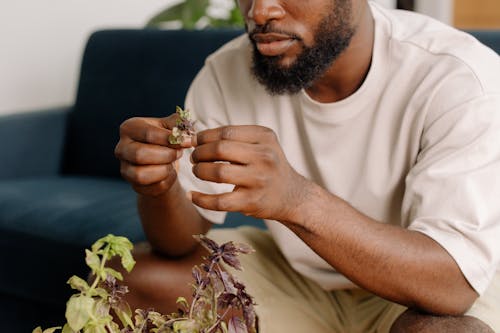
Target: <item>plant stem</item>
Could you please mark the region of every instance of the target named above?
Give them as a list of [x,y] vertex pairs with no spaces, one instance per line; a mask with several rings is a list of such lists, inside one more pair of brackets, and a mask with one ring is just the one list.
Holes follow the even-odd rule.
[[106,324],[106,327],[109,332],[110,333],[114,333],[115,331],[108,325],[110,324]]
[[[205,286],[205,284],[203,280],[202,282],[198,287],[196,290],[196,293],[191,304],[190,310],[189,313],[189,319],[192,319],[194,308],[194,307],[196,303],[199,299],[201,291]],[[213,259],[210,264],[208,272],[207,271],[206,276],[209,276],[212,271],[215,264],[216,259]]]
[[[107,245],[104,250],[101,261],[100,270],[101,271],[104,269],[105,265],[106,262],[108,258],[107,258],[110,246],[111,245]],[[89,290],[91,290],[95,289],[100,281],[100,274],[95,274],[96,276],[96,278],[93,283]]]
[[217,320],[207,331],[207,333],[209,333],[219,325],[222,320],[229,312],[232,308],[232,306],[228,306],[228,307],[222,316],[219,316]]

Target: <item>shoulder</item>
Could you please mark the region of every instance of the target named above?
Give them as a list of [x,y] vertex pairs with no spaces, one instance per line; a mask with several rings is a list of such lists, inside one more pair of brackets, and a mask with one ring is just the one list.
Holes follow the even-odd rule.
[[467,80],[469,85],[474,85],[477,90],[478,94],[500,93],[500,57],[492,50],[467,33],[456,29],[424,15],[406,11],[384,9],[377,5],[372,4],[372,8],[376,18],[383,27],[384,32],[389,40],[390,54],[396,59],[404,59],[413,64],[419,71],[426,71],[439,74],[440,80],[447,77],[455,79],[460,78]]

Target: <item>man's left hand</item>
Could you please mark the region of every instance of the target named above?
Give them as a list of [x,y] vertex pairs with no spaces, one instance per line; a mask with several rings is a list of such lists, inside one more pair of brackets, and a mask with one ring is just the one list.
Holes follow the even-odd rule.
[[206,130],[197,134],[194,153],[192,153],[193,173],[200,179],[212,182],[234,184],[235,188],[232,192],[213,195],[196,192],[191,193],[193,203],[203,208],[220,211],[237,211],[258,218],[282,221],[288,221],[294,216],[294,212],[303,202],[308,181],[294,170],[287,160],[275,134],[271,129],[260,126],[227,126],[218,128]]

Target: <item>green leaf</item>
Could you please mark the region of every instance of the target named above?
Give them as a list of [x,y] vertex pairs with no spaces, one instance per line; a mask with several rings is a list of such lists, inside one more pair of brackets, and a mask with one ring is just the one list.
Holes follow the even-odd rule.
[[110,313],[110,310],[111,306],[108,301],[107,299],[101,299],[95,300],[94,298],[94,306],[92,311],[93,317],[94,322],[96,320],[100,322],[101,323],[107,323],[107,322],[112,320],[112,318],[109,313]]
[[105,270],[101,270],[98,272],[99,278],[103,281],[105,281],[107,277],[107,274]]
[[121,281],[123,280],[123,277],[121,273],[111,268],[108,267],[104,269],[104,271],[105,273],[110,275]]
[[221,320],[221,325],[220,325],[222,332],[223,333],[228,333],[228,330],[226,322],[222,321]]
[[92,296],[90,297],[96,296],[103,299],[107,299],[109,297],[109,293],[103,288],[99,288],[99,287],[92,290],[88,290],[90,291],[86,294],[89,296]]
[[174,322],[173,327],[174,333],[193,333],[198,332],[199,328],[199,326],[194,320],[186,319],[187,320],[178,321]]
[[67,303],[66,310],[66,318],[68,323],[70,327],[73,331],[78,331],[82,329],[88,321],[95,302],[92,298],[84,295],[73,295]]
[[91,248],[92,252],[97,253],[104,245],[105,247],[106,241],[106,237],[104,237],[99,239],[91,246]]
[[185,5],[186,7],[186,3],[182,3],[175,5],[176,6],[169,7],[159,13],[152,18],[151,18],[147,24],[147,26],[152,27],[158,26],[160,23],[165,22],[169,22],[173,21],[180,20],[180,19],[184,10]]
[[148,318],[155,327],[160,327],[165,325],[166,323],[166,319],[163,315],[158,312],[152,311],[151,310],[148,314]]
[[123,327],[127,327],[134,328],[134,324],[132,320],[132,312],[128,303],[124,302],[122,302],[118,305],[113,305],[112,308],[114,312],[119,319],[123,326]]
[[108,241],[111,246],[111,248],[117,249],[121,248],[129,250],[133,250],[133,245],[129,239],[125,237],[121,236],[115,236],[111,234],[110,234],[106,237],[108,237]]
[[177,304],[184,307],[185,309],[189,309],[189,303],[187,301],[185,297],[178,297],[176,301]]
[[[95,325],[97,326],[92,326],[86,327],[84,328],[83,333],[108,333],[107,329],[106,331],[105,325]],[[113,332],[108,332],[110,333],[112,333]]]
[[74,289],[78,290],[82,292],[87,291],[89,288],[89,286],[87,282],[81,278],[77,276],[73,276],[66,282],[70,285],[72,289]]
[[43,333],[42,328],[39,326],[33,330],[32,333]]
[[65,324],[63,328],[61,333],[76,333],[76,332],[72,330],[68,324]]
[[53,333],[57,330],[61,329],[61,327],[51,327],[53,328],[49,328],[42,331],[44,332],[41,333]]
[[182,13],[181,19],[184,28],[189,29],[194,29],[197,23],[201,18],[205,16],[206,11],[209,5],[209,0],[186,0],[184,9]]
[[167,22],[180,21],[183,29],[193,29],[196,27],[196,23],[203,17],[204,17],[209,4],[209,0],[186,0],[185,2],[169,7],[153,17],[146,25],[151,27],[158,26],[163,22]]
[[136,263],[136,262],[133,258],[132,254],[128,251],[122,255],[121,262],[122,266],[128,271],[126,272],[131,272]]
[[89,266],[94,274],[96,274],[100,269],[100,264],[101,264],[99,256],[95,253],[92,252],[87,249],[85,250],[86,254],[86,258],[85,259],[87,266]]

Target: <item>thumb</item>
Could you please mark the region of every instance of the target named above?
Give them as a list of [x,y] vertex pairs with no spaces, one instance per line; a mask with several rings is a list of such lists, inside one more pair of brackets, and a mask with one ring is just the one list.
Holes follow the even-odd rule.
[[160,127],[161,126],[170,130],[174,127],[176,126],[176,122],[178,118],[178,115],[174,113],[169,116],[157,119],[159,120]]

